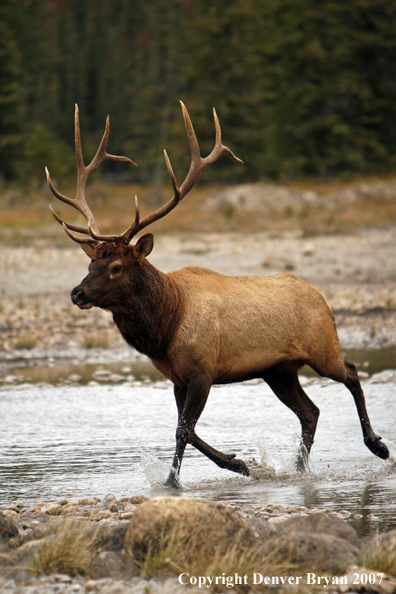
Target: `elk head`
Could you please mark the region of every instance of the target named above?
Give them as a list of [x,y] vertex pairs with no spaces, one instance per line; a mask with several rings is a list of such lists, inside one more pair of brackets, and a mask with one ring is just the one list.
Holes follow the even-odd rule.
[[[205,167],[215,162],[223,151],[234,160],[243,163],[221,141],[221,128],[214,108],[213,111],[216,134],[215,147],[206,158],[201,158],[198,142],[189,116],[184,104],[180,101],[188,137],[191,154],[191,164],[184,182],[179,187],[166,151],[164,151],[165,162],[174,191],[173,197],[163,206],[140,220],[138,201],[135,195],[135,218],[131,225],[120,235],[101,235],[93,214],[86,201],[85,190],[88,177],[106,160],[136,164],[127,157],[111,155],[106,152],[106,148],[110,130],[108,117],[106,123],[105,131],[96,155],[88,166],[84,165],[81,143],[78,106],[75,110],[75,148],[77,167],[77,189],[75,198],[70,198],[60,193],[53,185],[47,167],[46,174],[50,189],[57,198],[78,210],[87,220],[87,228],[67,223],[58,216],[50,204],[50,209],[54,217],[63,227],[68,236],[79,244],[84,251],[91,259],[88,276],[71,293],[72,302],[84,310],[94,306],[112,310],[115,306],[115,300],[119,303],[128,292],[130,293],[134,278],[142,268],[145,259],[153,249],[153,235],[149,233],[141,237],[135,245],[130,245],[131,239],[147,226],[163,217],[176,207],[192,188]],[[76,236],[73,231],[88,237]]]

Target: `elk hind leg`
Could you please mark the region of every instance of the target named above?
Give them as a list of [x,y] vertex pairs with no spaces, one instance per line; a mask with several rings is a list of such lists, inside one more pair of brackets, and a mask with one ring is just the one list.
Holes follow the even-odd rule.
[[372,428],[366,407],[364,394],[360,383],[355,365],[349,362],[345,361],[346,376],[346,380],[343,382],[353,396],[358,413],[363,433],[364,442],[370,451],[382,459],[387,459],[389,456],[389,451],[386,445],[381,441],[381,437],[375,434]]
[[386,445],[381,441],[381,437],[377,436],[373,430],[371,424],[366,407],[365,398],[358,376],[357,370],[354,364],[344,360],[340,351],[320,364],[308,362],[320,375],[321,375],[342,383],[348,388],[352,395],[357,409],[365,444],[372,453],[383,459],[389,458],[389,451]]
[[307,465],[307,459],[314,441],[315,433],[320,412],[318,408],[310,399],[301,387],[298,376],[297,367],[285,366],[280,365],[267,373],[262,377],[280,400],[296,414],[301,424],[301,442],[297,457],[297,470],[302,471],[306,469]]

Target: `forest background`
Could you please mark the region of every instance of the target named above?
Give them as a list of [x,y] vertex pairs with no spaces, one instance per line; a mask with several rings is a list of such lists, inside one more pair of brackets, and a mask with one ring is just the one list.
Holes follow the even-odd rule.
[[387,174],[396,168],[396,0],[250,0],[3,0],[0,9],[0,176],[4,180],[44,181],[43,168],[48,165],[53,177],[61,181],[74,173],[73,140],[73,104],[79,103],[86,159],[96,151],[108,113],[111,121],[110,153],[129,155],[140,167],[132,170],[111,164],[114,175],[125,181],[130,176],[140,183],[158,183],[164,174],[162,151],[166,145],[177,165],[188,167],[189,158],[178,99],[185,101],[199,135],[202,154],[209,152],[213,145],[212,106],[216,106],[226,143],[246,164],[241,168],[224,158],[215,169],[205,173],[205,181],[234,183],[267,179],[290,180],[309,176],[325,178]]

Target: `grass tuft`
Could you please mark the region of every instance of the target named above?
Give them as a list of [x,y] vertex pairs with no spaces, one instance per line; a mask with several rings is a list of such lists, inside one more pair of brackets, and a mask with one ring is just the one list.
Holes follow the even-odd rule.
[[104,334],[100,335],[91,335],[85,336],[85,337],[83,341],[83,347],[88,349],[95,348],[108,348],[109,346],[109,340],[107,334]]
[[37,343],[38,338],[37,335],[33,334],[26,334],[19,337],[14,344],[14,348],[17,349],[31,349],[35,347]]
[[47,539],[40,544],[34,554],[32,562],[32,569],[36,574],[64,573],[72,576],[74,575],[85,574],[90,563],[96,552],[95,547],[97,539],[97,534],[81,527],[78,522],[71,520],[66,520],[54,536]]
[[[237,574],[241,576],[249,575],[249,580],[254,572],[260,571],[261,574],[283,576],[289,576],[295,574],[298,568],[287,559],[279,561],[276,550],[269,552],[267,548],[265,552],[258,547],[247,547],[244,551],[239,541],[229,548],[226,553],[222,551],[216,552],[209,557],[205,546],[200,546],[200,535],[198,531],[189,532],[181,537],[180,529],[172,534],[167,533],[161,542],[149,549],[139,562],[141,575],[147,579],[157,576],[164,578],[178,576],[183,573],[195,576],[210,576],[218,579],[218,584],[214,578],[212,584],[205,583],[205,590],[211,592],[224,592],[224,586],[231,588],[227,581]],[[232,591],[243,592],[252,591],[252,585],[234,583]],[[259,591],[265,586],[259,586],[255,588]]]
[[373,543],[368,551],[362,553],[358,560],[358,564],[365,567],[389,574],[396,577],[396,538],[386,534],[375,536]]

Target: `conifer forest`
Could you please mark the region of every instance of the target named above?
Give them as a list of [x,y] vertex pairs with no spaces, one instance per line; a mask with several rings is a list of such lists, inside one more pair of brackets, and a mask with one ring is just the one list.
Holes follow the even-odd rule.
[[[189,156],[179,101],[185,102],[199,136],[202,155],[212,150],[214,135],[212,108],[217,107],[225,142],[246,164],[240,168],[223,158],[215,171],[207,170],[206,179],[234,183],[264,179],[286,179],[383,174],[396,170],[396,0],[183,0],[2,0],[0,8],[0,175],[3,180],[42,178],[44,164],[58,180],[67,177],[74,170],[73,143],[73,104],[78,103],[84,136],[84,150],[89,157],[95,150],[103,132],[106,116],[110,115],[111,132],[108,151],[129,156],[140,166],[133,170],[134,181],[150,184],[158,173],[163,148],[167,148],[177,162],[188,166]],[[131,175],[130,170],[111,167],[120,177]]]

